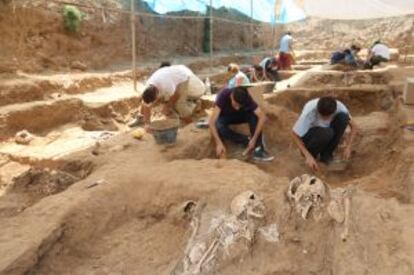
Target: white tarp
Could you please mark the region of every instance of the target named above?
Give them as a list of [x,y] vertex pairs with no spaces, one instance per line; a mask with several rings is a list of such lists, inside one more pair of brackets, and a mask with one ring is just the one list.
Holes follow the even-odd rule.
[[410,14],[414,14],[414,0],[305,0],[304,3],[305,13],[309,16],[334,19],[366,19],[390,17]]

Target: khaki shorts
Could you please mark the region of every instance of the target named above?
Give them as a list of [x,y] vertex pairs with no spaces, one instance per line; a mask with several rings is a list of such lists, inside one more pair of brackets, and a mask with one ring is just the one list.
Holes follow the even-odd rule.
[[197,105],[196,101],[199,100],[206,90],[204,83],[195,75],[191,75],[188,80],[178,85],[177,90],[179,97],[176,103],[175,102],[174,110],[178,113],[179,117],[183,118],[190,117],[193,113]]

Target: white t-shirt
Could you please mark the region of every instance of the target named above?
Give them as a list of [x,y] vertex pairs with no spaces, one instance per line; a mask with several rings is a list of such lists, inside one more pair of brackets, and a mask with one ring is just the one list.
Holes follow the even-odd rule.
[[241,71],[239,71],[234,77],[229,80],[228,84],[228,88],[233,88],[239,86],[246,85],[250,84],[250,81],[248,77]]
[[159,69],[151,75],[146,84],[146,86],[152,85],[156,87],[159,92],[159,96],[166,100],[173,96],[175,92],[178,85],[188,80],[193,73],[189,68],[183,65],[175,65],[171,66],[165,67]]
[[337,108],[333,116],[331,116],[331,119],[327,120],[322,119],[317,110],[317,105],[320,98],[316,98],[306,103],[299,118],[294,125],[293,130],[297,135],[301,137],[305,136],[309,129],[313,127],[329,127],[332,120],[336,114],[341,112],[349,114],[349,112],[345,105],[341,102],[337,100]]
[[266,64],[271,58],[269,57],[267,57],[263,59],[259,64],[259,66],[263,68],[264,72],[266,69]]
[[390,51],[388,47],[383,44],[375,44],[371,50],[374,54],[374,55],[378,56],[382,56],[383,58],[390,59]]
[[290,45],[293,41],[293,39],[291,35],[286,34],[286,35],[283,36],[280,41],[280,47],[279,51],[284,53],[288,53],[290,50]]

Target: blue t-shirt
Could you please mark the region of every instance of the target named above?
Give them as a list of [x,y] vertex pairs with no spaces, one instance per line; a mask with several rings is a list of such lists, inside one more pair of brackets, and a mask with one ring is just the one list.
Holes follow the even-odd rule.
[[257,109],[258,105],[257,104],[252,98],[249,93],[248,99],[246,105],[241,108],[238,110],[234,109],[231,103],[231,99],[230,97],[232,90],[233,89],[226,88],[219,93],[216,98],[216,106],[220,108],[221,112],[220,111],[220,116],[238,113],[247,112],[253,112]]

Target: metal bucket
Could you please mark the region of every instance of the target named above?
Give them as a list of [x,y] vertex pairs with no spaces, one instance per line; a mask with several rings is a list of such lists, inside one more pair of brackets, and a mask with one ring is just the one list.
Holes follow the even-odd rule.
[[153,136],[157,144],[173,144],[176,142],[179,125],[179,121],[174,119],[166,119],[168,120],[163,120],[155,121],[150,124],[150,128],[153,134]]

